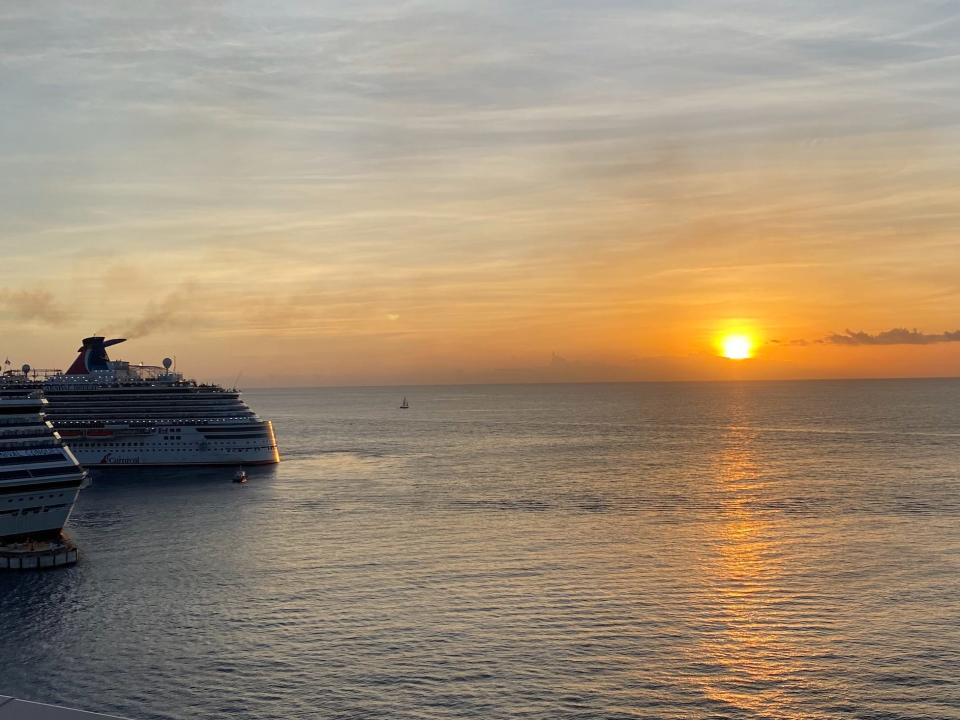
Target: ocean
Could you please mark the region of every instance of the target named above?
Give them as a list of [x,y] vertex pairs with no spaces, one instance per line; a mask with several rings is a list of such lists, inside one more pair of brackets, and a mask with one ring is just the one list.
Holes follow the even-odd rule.
[[[250,468],[247,486],[232,484],[233,468],[194,470],[112,469],[96,473],[67,526],[81,550],[81,563],[70,569],[0,576],[0,693],[146,720],[306,718],[872,718],[960,718],[960,380],[916,380],[301,389],[247,391],[244,397],[261,416],[274,419],[284,462],[272,468]],[[397,408],[405,394],[412,408]]]

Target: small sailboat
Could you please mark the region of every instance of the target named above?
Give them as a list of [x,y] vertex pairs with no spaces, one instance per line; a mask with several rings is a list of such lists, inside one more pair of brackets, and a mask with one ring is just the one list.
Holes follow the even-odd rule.
[[247,475],[241,466],[236,472],[233,477],[233,482],[235,483],[242,484],[247,482]]
[[409,409],[409,404],[407,399],[404,395],[402,402],[400,406],[400,409]]

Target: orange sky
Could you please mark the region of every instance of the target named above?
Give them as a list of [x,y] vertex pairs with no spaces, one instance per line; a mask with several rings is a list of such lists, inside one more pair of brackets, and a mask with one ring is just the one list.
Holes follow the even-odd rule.
[[[120,2],[49,10],[28,6],[2,10],[0,68],[8,106],[0,149],[6,172],[0,200],[0,355],[39,366],[67,366],[81,337],[95,332],[132,338],[117,355],[150,363],[172,353],[189,376],[244,385],[361,384],[439,382],[848,377],[955,375],[960,362],[958,283],[960,214],[956,20],[938,3],[814,3],[798,8],[773,3],[748,9],[737,3],[678,2],[660,9],[618,3],[534,3],[523,11],[495,3],[431,5],[291,3],[264,9],[139,9]],[[737,326],[761,339],[755,359],[738,363],[716,358],[715,336]]]

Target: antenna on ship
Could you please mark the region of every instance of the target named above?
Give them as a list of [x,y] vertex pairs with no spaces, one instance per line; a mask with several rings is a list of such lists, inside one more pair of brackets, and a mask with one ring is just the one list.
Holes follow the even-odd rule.
[[173,364],[173,360],[169,357],[165,357],[162,361],[162,364],[166,371],[166,375],[170,375],[170,369]]
[[29,364],[26,364],[22,365],[21,370],[25,378],[29,375],[31,368]]

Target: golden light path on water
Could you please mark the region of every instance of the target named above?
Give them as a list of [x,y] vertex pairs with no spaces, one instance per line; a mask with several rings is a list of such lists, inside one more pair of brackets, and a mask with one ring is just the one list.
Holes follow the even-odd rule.
[[789,657],[793,654],[777,635],[766,629],[769,600],[784,572],[775,539],[771,538],[771,522],[760,519],[750,504],[759,480],[750,446],[751,431],[734,430],[730,439],[731,445],[721,451],[716,460],[722,505],[710,556],[713,563],[704,569],[714,593],[714,618],[719,630],[709,634],[698,648],[703,660],[717,665],[719,672],[705,677],[716,679],[703,690],[709,698],[740,709],[761,712],[777,699],[769,688],[784,675],[791,671]]
[[[702,570],[706,591],[708,628],[696,646],[693,661],[713,667],[701,676],[703,694],[718,705],[749,717],[773,717],[790,720],[809,717],[802,708],[794,707],[792,692],[811,693],[805,671],[810,669],[805,659],[813,650],[818,633],[801,626],[795,615],[804,603],[793,588],[793,575],[798,571],[785,544],[783,522],[762,507],[769,480],[771,468],[763,468],[756,449],[759,433],[750,427],[753,421],[748,404],[739,392],[729,394],[727,411],[731,422],[712,461],[717,518],[706,541]],[[821,629],[829,624],[820,618]]]

